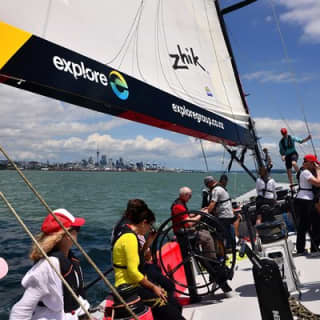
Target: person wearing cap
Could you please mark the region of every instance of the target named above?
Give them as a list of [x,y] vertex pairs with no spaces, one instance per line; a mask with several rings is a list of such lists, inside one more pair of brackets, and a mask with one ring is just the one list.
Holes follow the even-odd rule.
[[213,188],[217,183],[217,182],[212,176],[208,176],[204,178],[204,182],[205,188],[203,188],[202,193],[202,203],[201,208],[205,208],[208,207],[209,204],[211,199],[211,192]]
[[298,192],[294,204],[296,218],[298,222],[297,231],[297,237],[296,246],[297,254],[306,254],[305,246],[306,238],[306,233],[308,232],[311,238],[311,252],[317,251],[316,245],[313,240],[316,236],[312,227],[313,220],[315,216],[314,203],[314,194],[312,188],[313,186],[320,187],[320,164],[316,156],[311,154],[307,154],[304,158],[303,166],[299,172],[298,171],[297,177],[299,184]]
[[311,139],[311,135],[308,135],[306,138],[302,139],[290,135],[289,136],[286,128],[281,128],[280,133],[281,131],[282,137],[282,138],[279,143],[279,150],[281,155],[282,161],[285,161],[286,169],[287,169],[287,173],[290,185],[294,184],[293,183],[292,176],[292,167],[294,167],[295,171],[298,172],[299,168],[297,164],[298,156],[298,154],[295,148],[295,142],[297,142],[301,144]]
[[[43,256],[37,246],[33,245],[29,257],[34,263],[33,267],[28,271],[22,280],[22,285],[25,290],[23,296],[13,307],[10,314],[10,320],[25,320],[30,319],[34,320],[38,319],[45,320],[74,320],[84,313],[79,304],[64,285],[49,263]],[[49,257],[50,261],[61,274],[74,291],[85,306],[89,309],[89,303],[84,298],[84,293],[83,286],[84,282],[79,260],[75,258],[71,250],[73,243],[69,236],[65,232],[54,218],[51,213],[44,219],[41,229],[42,232],[36,237],[38,242]],[[79,231],[86,221],[82,218],[76,218],[70,212],[65,209],[58,209],[53,212],[66,229],[70,232],[71,236],[76,240]]]

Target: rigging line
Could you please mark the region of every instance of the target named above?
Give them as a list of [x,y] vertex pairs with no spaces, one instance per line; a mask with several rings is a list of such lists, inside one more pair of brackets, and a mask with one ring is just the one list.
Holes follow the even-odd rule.
[[200,144],[201,146],[203,157],[204,159],[207,172],[209,172],[209,171],[206,155],[204,149],[203,144],[201,139],[199,139]]
[[134,26],[136,23],[137,18],[142,7],[144,0],[141,0],[140,4],[137,10],[136,14],[130,27],[128,32],[127,33],[125,38],[119,50],[114,57],[110,60],[104,63],[107,65],[113,63],[119,56],[126,45],[127,41],[131,34],[134,28]]
[[5,203],[9,210],[15,217],[29,237],[31,238],[33,242],[41,253],[46,261],[48,262],[50,266],[54,271],[67,289],[80,306],[81,308],[85,313],[88,317],[89,319],[93,320],[92,316],[90,314],[74,291],[69,284],[57,269],[49,258],[48,256],[34,236],[19,215],[15,210],[7,199],[2,192],[0,192],[0,196]]
[[[123,62],[126,57],[127,54],[131,45],[131,44],[136,36],[137,29],[135,27],[134,33],[133,31],[130,37],[130,40],[128,41],[127,46],[124,52],[120,62],[118,66],[118,69],[120,69]],[[134,51],[135,42],[133,45],[133,49]],[[133,51],[132,56],[134,56],[134,52]]]
[[[288,51],[283,34],[281,30],[279,19],[274,5],[273,0],[269,0],[271,7],[273,15],[280,38],[285,59],[290,72],[291,72],[294,77],[294,81],[297,90],[293,90],[295,91],[298,102],[300,105],[307,131],[310,136],[311,136],[311,132],[309,126],[306,116],[304,104],[302,100],[302,96],[300,91],[300,87],[298,85],[296,79],[297,81],[296,73],[293,68],[292,64],[290,64],[289,55],[288,56]],[[310,139],[315,156],[316,154],[316,150],[314,146],[312,136],[311,139]]]
[[[169,51],[168,40],[165,27],[164,18],[163,2],[164,1],[160,0],[161,4],[161,10],[160,8],[161,14],[161,24],[163,32],[164,41],[166,50],[168,55],[171,53]],[[192,102],[196,105],[198,105],[198,102],[196,101],[194,96],[190,94],[186,88],[184,86],[178,75],[176,70],[173,70],[174,77],[175,77],[182,90],[185,94],[188,98],[189,97]]]
[[222,171],[224,167],[225,155],[225,151],[226,151],[224,147],[223,149],[223,153],[221,163],[221,171]]
[[24,181],[31,190],[34,193],[41,203],[52,216],[67,235],[75,246],[76,246],[86,259],[89,263],[95,270],[112,292],[120,301],[125,307],[132,316],[137,320],[138,319],[131,309],[110,282],[103,274],[101,270],[99,269],[95,263],[85,251],[82,247],[78,242],[78,241],[74,239],[70,233],[52,211],[48,205],[42,197],[33,186],[31,183],[13,161],[0,145],[0,151],[4,155]]
[[137,67],[137,68],[142,80],[145,82],[147,82],[147,81],[143,75],[140,65],[139,60],[139,30],[141,22],[142,14],[143,10],[143,6],[142,6],[139,17],[136,28],[135,48],[136,57]]
[[[163,1],[161,0],[159,0],[159,15],[160,27],[162,27],[162,32],[164,40],[165,48],[168,54],[170,54],[168,45],[167,38],[165,30],[164,15],[163,5]],[[188,92],[183,85],[175,70],[173,72],[174,76],[176,79],[182,90],[185,94],[185,95],[189,97],[193,103],[197,104],[195,100],[193,98]],[[171,85],[169,81],[168,80],[168,84],[171,89],[177,94],[177,90]],[[179,92],[178,96],[181,98],[183,98]],[[162,63],[161,66],[163,67]],[[160,54],[159,57],[160,59]]]
[[51,9],[52,1],[53,0],[49,0],[49,1],[46,13],[45,21],[43,29],[42,37],[45,38],[45,34],[47,33],[48,22]]
[[161,0],[158,0],[157,9],[156,28],[156,45],[155,43],[156,51],[156,55],[157,55],[160,66],[160,69],[165,81],[169,87],[177,97],[182,98],[181,94],[174,89],[171,85],[170,82],[167,77],[165,72],[164,67],[162,63],[159,45],[160,40],[159,36],[161,32],[160,23],[160,6]]
[[[213,50],[217,63],[218,68],[220,75],[221,80],[225,93],[226,98],[229,105],[228,105],[230,109],[233,119],[236,120],[233,111],[227,92],[226,84],[225,83],[220,65],[217,52],[216,53],[216,49],[214,45],[215,41],[214,41],[210,23],[209,18],[207,5],[205,0],[203,0],[203,3],[205,11],[208,26],[211,42],[211,43]],[[218,16],[219,14],[216,9],[216,7],[215,7],[215,11],[217,15],[218,23],[219,21],[220,32],[223,38],[225,46],[226,52],[228,53],[228,57],[231,61],[231,57],[226,45],[224,37],[222,30],[221,23]],[[239,142],[241,141],[239,132],[236,125],[235,125],[235,129],[238,137]],[[234,75],[234,71],[230,60],[231,67]],[[240,90],[237,85],[238,90]],[[240,91],[239,94],[240,96]],[[214,5],[215,6],[215,2]]]
[[[285,124],[286,126],[293,135],[295,136],[294,130],[290,127],[288,122],[287,122],[283,116],[283,114],[278,111],[280,116],[282,120]],[[306,154],[305,153],[305,150],[302,144],[301,145],[300,143],[296,145],[301,149],[302,153]]]

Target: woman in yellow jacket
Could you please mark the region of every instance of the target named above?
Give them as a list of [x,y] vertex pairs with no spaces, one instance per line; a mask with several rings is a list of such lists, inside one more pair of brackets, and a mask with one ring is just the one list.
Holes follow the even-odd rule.
[[126,214],[129,220],[127,224],[123,225],[114,236],[112,246],[113,246],[112,253],[113,265],[115,273],[115,286],[121,293],[132,290],[141,297],[142,301],[147,305],[151,307],[154,319],[178,320],[183,318],[178,307],[167,301],[167,294],[164,289],[148,280],[144,273],[144,253],[142,249],[139,245],[139,241],[138,236],[143,236],[150,232],[152,225],[155,221],[154,213],[150,210],[143,200],[136,199],[137,203],[134,210]]

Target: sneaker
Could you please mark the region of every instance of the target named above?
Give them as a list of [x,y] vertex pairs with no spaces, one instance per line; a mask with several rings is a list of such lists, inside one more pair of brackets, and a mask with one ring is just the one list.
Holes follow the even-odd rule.
[[225,293],[231,292],[232,290],[232,288],[228,285],[227,281],[225,282],[224,283],[220,285],[221,290]]
[[301,252],[296,252],[295,254],[296,258],[298,256],[307,256],[308,255],[308,251],[306,250],[305,250]]

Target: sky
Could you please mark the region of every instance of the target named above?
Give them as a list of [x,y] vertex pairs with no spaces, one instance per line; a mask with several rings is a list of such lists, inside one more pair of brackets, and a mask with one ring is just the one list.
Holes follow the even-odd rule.
[[[320,99],[320,0],[259,0],[254,4],[225,16],[230,38],[243,88],[247,95],[247,100],[262,146],[269,148],[275,168],[285,168],[278,153],[278,143],[280,138],[280,128],[287,127],[290,134],[303,138],[308,135],[307,125],[311,132],[316,150],[320,155],[320,113],[318,103]],[[205,169],[200,143],[193,138],[99,113],[13,88],[0,84],[0,143],[14,160],[62,161],[75,161],[95,156],[98,145],[100,153],[114,159],[122,157],[126,160],[156,162],[169,168]],[[220,145],[204,141],[203,145],[208,162],[209,170],[223,170],[227,167],[229,158]],[[297,147],[301,159],[305,153],[314,153],[310,142]],[[221,0],[221,6],[225,7],[238,1]],[[247,165],[252,168],[252,158],[249,152]]]

